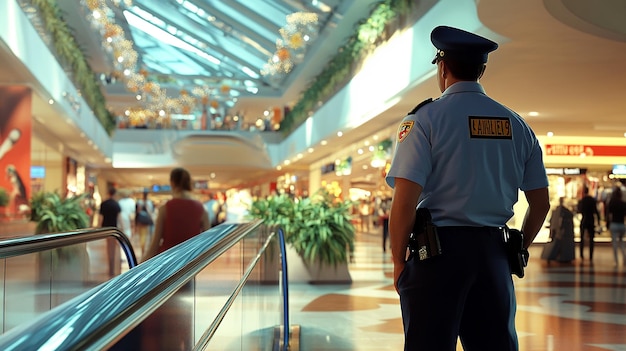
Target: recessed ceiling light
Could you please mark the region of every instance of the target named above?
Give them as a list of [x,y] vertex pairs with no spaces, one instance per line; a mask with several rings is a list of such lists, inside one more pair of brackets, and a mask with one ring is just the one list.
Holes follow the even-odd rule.
[[528,114],[528,116],[534,117],[539,116],[539,112],[534,111],[530,111]]
[[342,131],[338,131],[337,134],[338,137],[341,137],[343,135]]
[[325,140],[323,140],[319,143],[322,145],[327,145],[327,141]]
[[553,137],[554,135],[554,133],[552,132],[548,132],[547,135],[549,137]]
[[48,103],[51,105],[54,104],[54,100],[53,99],[49,99]]

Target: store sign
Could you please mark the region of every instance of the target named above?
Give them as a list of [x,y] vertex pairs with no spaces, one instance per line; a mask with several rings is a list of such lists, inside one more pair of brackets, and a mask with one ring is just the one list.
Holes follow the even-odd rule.
[[322,176],[324,174],[331,173],[335,171],[335,163],[328,163],[330,164],[323,165],[321,168],[321,172]]
[[603,145],[599,146],[587,145],[552,144],[546,144],[544,148],[547,156],[582,156],[586,157],[601,156],[615,156],[626,157],[626,146],[615,146]]
[[587,169],[582,168],[546,168],[546,174],[549,175],[579,175],[586,174]]
[[170,192],[171,190],[171,186],[169,185],[162,185],[154,184],[156,185],[152,185],[152,192],[156,193],[161,192]]
[[626,175],[626,165],[614,165],[612,170],[612,174],[619,175]]

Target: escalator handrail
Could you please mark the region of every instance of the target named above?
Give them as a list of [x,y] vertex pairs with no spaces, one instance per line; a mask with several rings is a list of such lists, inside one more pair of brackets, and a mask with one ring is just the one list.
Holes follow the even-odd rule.
[[121,246],[125,254],[130,268],[137,266],[137,259],[129,239],[125,234],[115,227],[104,227],[102,228],[96,228],[79,230],[67,232],[36,234],[35,235],[1,239],[0,242],[0,259],[2,259],[34,253],[85,243],[111,237],[116,239]]
[[261,225],[262,219],[246,223],[226,223],[210,229],[160,254],[108,281],[56,307],[28,323],[15,327],[0,337],[0,350],[6,350],[99,350],[108,349],[124,335],[141,322],[165,302],[179,289],[223,253]]

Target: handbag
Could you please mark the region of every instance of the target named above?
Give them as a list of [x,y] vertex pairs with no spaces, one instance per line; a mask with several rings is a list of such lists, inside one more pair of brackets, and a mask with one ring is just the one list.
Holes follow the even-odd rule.
[[136,218],[137,223],[145,225],[152,225],[153,223],[153,219],[144,207],[144,209],[140,210],[137,215]]

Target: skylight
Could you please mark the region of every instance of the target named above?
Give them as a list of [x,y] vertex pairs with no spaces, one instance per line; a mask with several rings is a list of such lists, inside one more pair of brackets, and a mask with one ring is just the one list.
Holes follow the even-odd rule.
[[125,9],[124,14],[129,24],[129,25],[151,36],[160,42],[191,52],[208,61],[216,65],[220,65],[221,61],[213,56],[182,40],[157,26],[149,21],[155,18],[154,16],[148,20],[142,18]]

